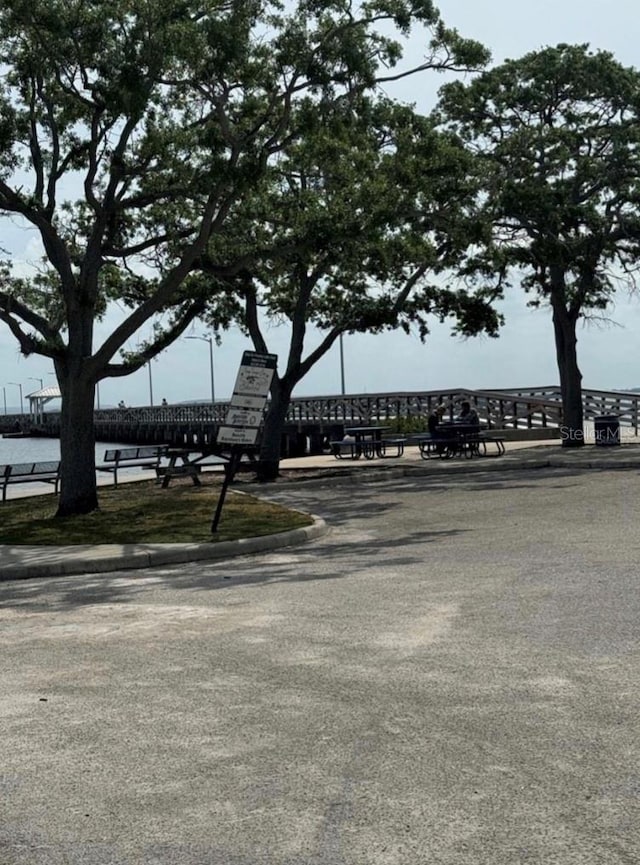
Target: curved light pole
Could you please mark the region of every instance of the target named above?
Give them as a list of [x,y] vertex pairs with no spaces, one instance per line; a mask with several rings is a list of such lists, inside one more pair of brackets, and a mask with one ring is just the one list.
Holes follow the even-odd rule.
[[38,377],[28,377],[29,381],[30,380],[38,381],[40,384],[40,388],[42,391],[43,387],[43,379]]
[[3,386],[3,391],[4,409],[4,413],[6,416],[7,412],[7,408],[6,393],[6,388],[7,387]]
[[195,339],[207,342],[209,343],[210,365],[211,402],[212,404],[215,403],[215,393],[214,372],[213,349],[213,338],[210,336],[205,336],[191,335],[184,338],[189,339]]
[[22,384],[20,383],[12,382],[7,383],[18,387],[20,392],[21,415],[25,414],[24,413],[23,400],[23,393]]

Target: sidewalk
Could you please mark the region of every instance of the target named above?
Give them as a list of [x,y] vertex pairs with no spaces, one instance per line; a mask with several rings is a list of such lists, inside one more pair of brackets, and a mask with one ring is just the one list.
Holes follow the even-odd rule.
[[[551,468],[582,470],[640,469],[640,442],[626,440],[618,447],[597,447],[590,443],[579,449],[564,449],[557,440],[538,442],[507,442],[507,454],[499,458],[422,460],[416,448],[408,448],[402,457],[370,460],[340,460],[328,455],[283,460],[281,464],[282,477],[276,482],[277,486],[300,483],[351,483],[366,480],[380,480],[454,473],[497,472]],[[328,530],[323,520],[316,518],[311,526],[271,536],[219,543],[185,544],[70,545],[65,547],[19,546],[0,546],[0,581],[135,569],[202,560],[210,560],[263,552],[301,543],[321,536]],[[268,495],[269,485],[243,484],[255,493]],[[126,479],[130,481],[148,478],[148,474],[133,473]],[[21,489],[14,498],[35,493]]]

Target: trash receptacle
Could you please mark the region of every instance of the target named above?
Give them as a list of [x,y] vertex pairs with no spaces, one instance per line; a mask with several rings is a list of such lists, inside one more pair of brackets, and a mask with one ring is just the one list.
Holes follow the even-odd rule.
[[594,418],[594,424],[595,442],[596,446],[611,446],[620,444],[620,425],[618,415],[601,415]]

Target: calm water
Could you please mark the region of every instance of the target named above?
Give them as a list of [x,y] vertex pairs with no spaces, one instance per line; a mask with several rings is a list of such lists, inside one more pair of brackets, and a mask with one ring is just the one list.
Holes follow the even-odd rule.
[[[56,460],[60,460],[60,447],[59,439],[47,438],[25,438],[7,439],[0,437],[0,464],[12,464],[30,462]],[[36,495],[43,493],[51,494],[53,488],[51,484],[33,482],[35,483],[9,485],[7,492],[7,500]],[[95,446],[96,464],[103,463],[105,450],[110,448],[131,446],[120,443],[100,443]],[[98,473],[97,480],[99,485],[109,485],[113,483],[112,474]],[[122,470],[122,480],[127,476],[139,476],[140,469],[130,468]]]
[[[10,464],[41,461],[60,460],[60,444],[59,439],[38,437],[34,438],[0,438],[0,464]],[[97,463],[103,463],[104,453],[107,448],[121,447],[125,445],[115,443],[98,443],[95,448]]]

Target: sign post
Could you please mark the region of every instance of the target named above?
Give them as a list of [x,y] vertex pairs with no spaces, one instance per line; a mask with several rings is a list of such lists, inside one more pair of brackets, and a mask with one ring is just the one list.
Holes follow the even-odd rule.
[[277,355],[244,351],[224,425],[218,430],[217,443],[231,446],[231,458],[225,469],[225,475],[220,496],[211,526],[211,533],[216,532],[228,486],[232,481],[239,466],[242,455],[248,448],[255,446],[271,384],[277,365]]

